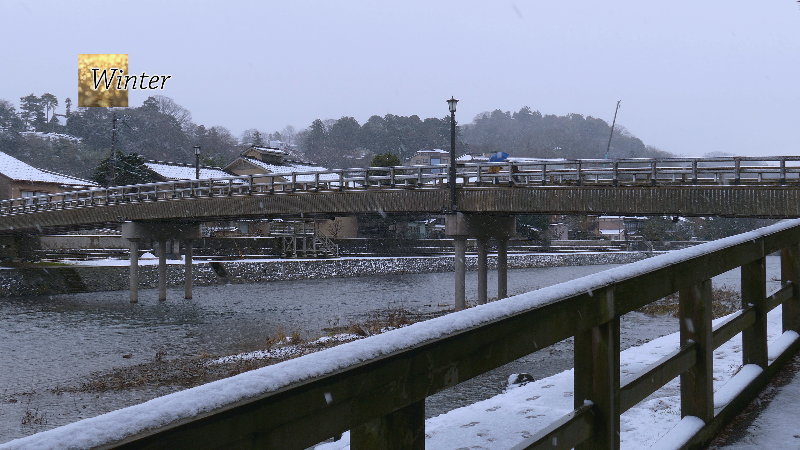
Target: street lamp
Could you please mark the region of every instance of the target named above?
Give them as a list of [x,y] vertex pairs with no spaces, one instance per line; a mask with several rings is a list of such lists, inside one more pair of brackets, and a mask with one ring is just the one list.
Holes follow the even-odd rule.
[[447,100],[448,105],[451,116],[451,138],[450,157],[449,180],[451,199],[451,212],[455,213],[457,208],[456,195],[456,167],[455,144],[456,133],[455,122],[456,103],[459,101],[452,96],[451,99]]
[[194,146],[194,151],[196,159],[195,163],[196,175],[196,179],[199,179],[200,175],[200,166],[199,159],[201,146]]

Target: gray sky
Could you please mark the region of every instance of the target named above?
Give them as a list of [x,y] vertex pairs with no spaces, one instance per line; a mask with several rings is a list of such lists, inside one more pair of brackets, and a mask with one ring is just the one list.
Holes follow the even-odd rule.
[[644,2],[640,0],[476,2],[472,1],[262,1],[140,1],[132,2],[3,0],[0,17],[0,96],[18,105],[20,96],[49,92],[59,97],[61,112],[66,96],[77,102],[77,59],[79,53],[129,53],[131,73],[172,74],[164,91],[130,91],[131,106],[138,106],[152,93],[167,95],[191,111],[196,124],[228,126],[237,136],[248,127],[272,132],[289,125],[304,129],[314,120],[352,116],[362,123],[373,114],[417,115],[422,118],[446,116],[449,96],[459,99],[457,118],[462,125],[483,111],[498,109],[515,111],[524,106],[549,114],[581,113],[611,121],[616,100],[623,100],[617,121],[646,143],[677,154],[697,156],[714,150],[744,155],[800,155],[800,8],[794,0],[752,1],[695,1]]

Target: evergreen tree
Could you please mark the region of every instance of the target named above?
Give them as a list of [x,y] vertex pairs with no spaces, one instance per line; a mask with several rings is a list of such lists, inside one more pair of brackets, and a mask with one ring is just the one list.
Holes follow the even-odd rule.
[[[91,180],[96,182],[101,185],[107,187],[113,185],[120,186],[147,183],[159,181],[148,168],[144,165],[145,159],[141,156],[135,153],[126,154],[117,150],[115,159],[112,163],[110,156],[101,162],[92,175]],[[116,175],[113,178],[112,173]]]
[[25,125],[26,129],[30,129],[34,122],[37,116],[37,113],[42,111],[42,107],[39,98],[33,94],[20,98],[20,117]]

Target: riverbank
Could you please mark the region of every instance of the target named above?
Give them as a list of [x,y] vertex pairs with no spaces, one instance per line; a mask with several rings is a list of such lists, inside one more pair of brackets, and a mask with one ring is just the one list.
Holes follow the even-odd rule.
[[[348,257],[332,259],[273,259],[238,261],[197,261],[193,266],[193,284],[197,286],[352,277],[391,274],[409,274],[453,272],[454,256],[435,256],[431,257]],[[129,288],[129,263],[125,260],[80,261],[67,265],[39,266],[19,268],[7,268],[0,271],[0,297],[8,297],[125,290]],[[656,254],[652,252],[587,252],[583,253],[559,254],[533,253],[508,255],[508,265],[510,269],[618,264],[625,264],[645,259]],[[157,259],[141,259],[139,269],[139,289],[157,288],[158,279]],[[167,286],[184,286],[184,266],[182,261],[167,261]],[[477,270],[477,256],[467,256],[467,270]],[[488,264],[490,270],[496,269],[496,256],[489,256]]]

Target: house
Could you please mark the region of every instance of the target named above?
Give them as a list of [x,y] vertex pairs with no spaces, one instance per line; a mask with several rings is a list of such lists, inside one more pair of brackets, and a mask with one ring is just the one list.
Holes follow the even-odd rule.
[[[274,148],[253,146],[235,160],[226,166],[222,170],[238,175],[261,175],[265,174],[288,175],[293,172],[322,172],[330,170],[301,160],[285,150]],[[312,174],[297,176],[296,181],[300,183],[307,183],[314,182],[316,177]],[[320,176],[320,181],[338,181],[338,175],[329,173]],[[287,181],[289,177],[279,177],[283,181]],[[264,182],[267,180],[257,180],[257,182]]]
[[23,198],[46,194],[87,189],[99,187],[98,183],[45,170],[35,168],[5,153],[0,152],[0,199]]
[[[406,165],[430,165],[449,164],[450,160],[449,152],[441,149],[433,149],[431,150],[420,150],[407,160]],[[432,173],[439,173],[438,171],[444,171],[444,169],[433,169]]]
[[[168,181],[189,180],[196,179],[196,169],[195,165],[169,162],[155,161],[150,160],[144,163],[147,168],[154,176],[162,181]],[[227,172],[220,168],[209,166],[200,166],[200,174],[199,179],[222,178],[233,176],[234,174]]]

